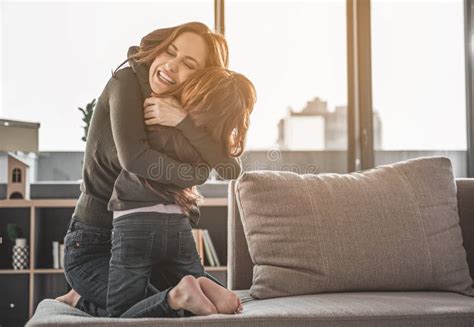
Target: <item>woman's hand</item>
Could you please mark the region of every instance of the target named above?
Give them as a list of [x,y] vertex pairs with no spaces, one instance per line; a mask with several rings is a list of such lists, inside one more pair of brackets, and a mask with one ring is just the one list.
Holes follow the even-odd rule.
[[156,124],[173,127],[177,125],[187,116],[187,112],[182,108],[179,102],[175,99],[170,97],[168,98],[164,98],[150,97],[145,100],[144,105],[144,117],[146,125],[154,125]]

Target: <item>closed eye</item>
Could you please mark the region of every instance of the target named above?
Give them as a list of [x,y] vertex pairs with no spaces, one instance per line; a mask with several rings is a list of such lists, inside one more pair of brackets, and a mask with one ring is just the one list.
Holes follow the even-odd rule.
[[[194,63],[199,67],[199,62],[194,58],[190,56],[185,56],[185,60],[186,59],[189,61],[187,62],[191,61]],[[170,51],[170,49],[174,50],[175,52],[179,51],[175,44],[171,43],[167,51]],[[185,66],[190,69],[195,69],[197,68],[193,65],[186,63],[185,62]],[[171,54],[175,56],[177,55],[175,54]]]

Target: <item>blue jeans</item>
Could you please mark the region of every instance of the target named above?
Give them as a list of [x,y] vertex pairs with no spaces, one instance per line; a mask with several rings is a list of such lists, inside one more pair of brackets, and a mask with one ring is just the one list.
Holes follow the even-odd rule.
[[[106,307],[109,272],[109,264],[111,257],[111,230],[98,227],[76,221],[73,216],[70,223],[68,230],[64,240],[65,248],[65,256],[64,260],[65,270],[65,276],[71,287],[82,296],[76,306],[79,309],[91,315],[101,317],[105,317],[109,316]],[[159,290],[165,290],[174,285],[169,282],[170,278],[167,277],[167,270],[160,267],[153,267],[152,272],[146,294],[147,297],[159,293]],[[172,311],[168,314],[178,317],[186,316],[188,312],[179,310],[178,312]],[[218,280],[206,273],[206,277],[223,286]]]
[[207,277],[194,241],[190,219],[180,214],[176,214],[149,212],[139,212],[122,216],[114,219],[112,233],[112,250],[108,284],[107,309],[111,317],[169,317],[171,309],[167,304],[166,297],[172,286],[151,296],[147,296],[147,286],[151,277],[154,267],[159,267],[165,281],[168,285],[177,285],[183,276],[190,275],[197,277]]

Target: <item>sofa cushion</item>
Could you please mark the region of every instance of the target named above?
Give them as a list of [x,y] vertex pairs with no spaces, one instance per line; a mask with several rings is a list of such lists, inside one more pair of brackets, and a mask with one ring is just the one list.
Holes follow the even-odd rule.
[[450,159],[443,157],[425,157],[377,167],[369,170],[345,174],[328,173],[299,175],[291,172],[263,171],[245,172],[236,182],[236,197],[251,257],[254,264],[253,279],[249,294],[258,299],[292,295],[350,291],[367,291],[428,290],[451,291],[474,296],[462,239],[457,208],[456,188]]
[[474,299],[458,294],[445,292],[369,293],[343,293],[308,295],[261,300],[252,300],[247,290],[236,291],[242,300],[244,309],[241,314],[233,315],[225,315],[219,314],[207,316],[200,316],[181,318],[160,318],[132,319],[110,318],[94,318],[76,309],[53,300],[43,300],[39,305],[34,315],[27,325],[32,327],[43,326],[155,326],[168,327],[177,326],[210,327],[214,326],[243,327],[263,326],[274,327],[287,327],[305,326],[332,327],[341,326],[348,327],[395,326],[399,327],[424,326],[453,327],[474,325]]

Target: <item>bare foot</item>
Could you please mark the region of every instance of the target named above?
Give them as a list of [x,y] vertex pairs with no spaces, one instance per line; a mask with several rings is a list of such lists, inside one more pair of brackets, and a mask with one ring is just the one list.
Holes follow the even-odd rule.
[[56,298],[55,300],[65,303],[71,306],[75,307],[80,298],[80,295],[73,289],[72,289],[66,294]]
[[216,308],[219,313],[226,314],[232,314],[241,312],[243,309],[240,299],[234,292],[223,287],[214,282],[208,278],[204,277],[199,277],[198,281],[204,294],[212,301]]
[[188,275],[183,277],[177,285],[171,289],[171,290],[168,294],[168,303],[172,309],[177,310],[183,309],[191,312],[197,315],[209,315],[218,313],[216,308],[214,305],[206,296],[202,291],[199,283],[195,277],[191,275]]

